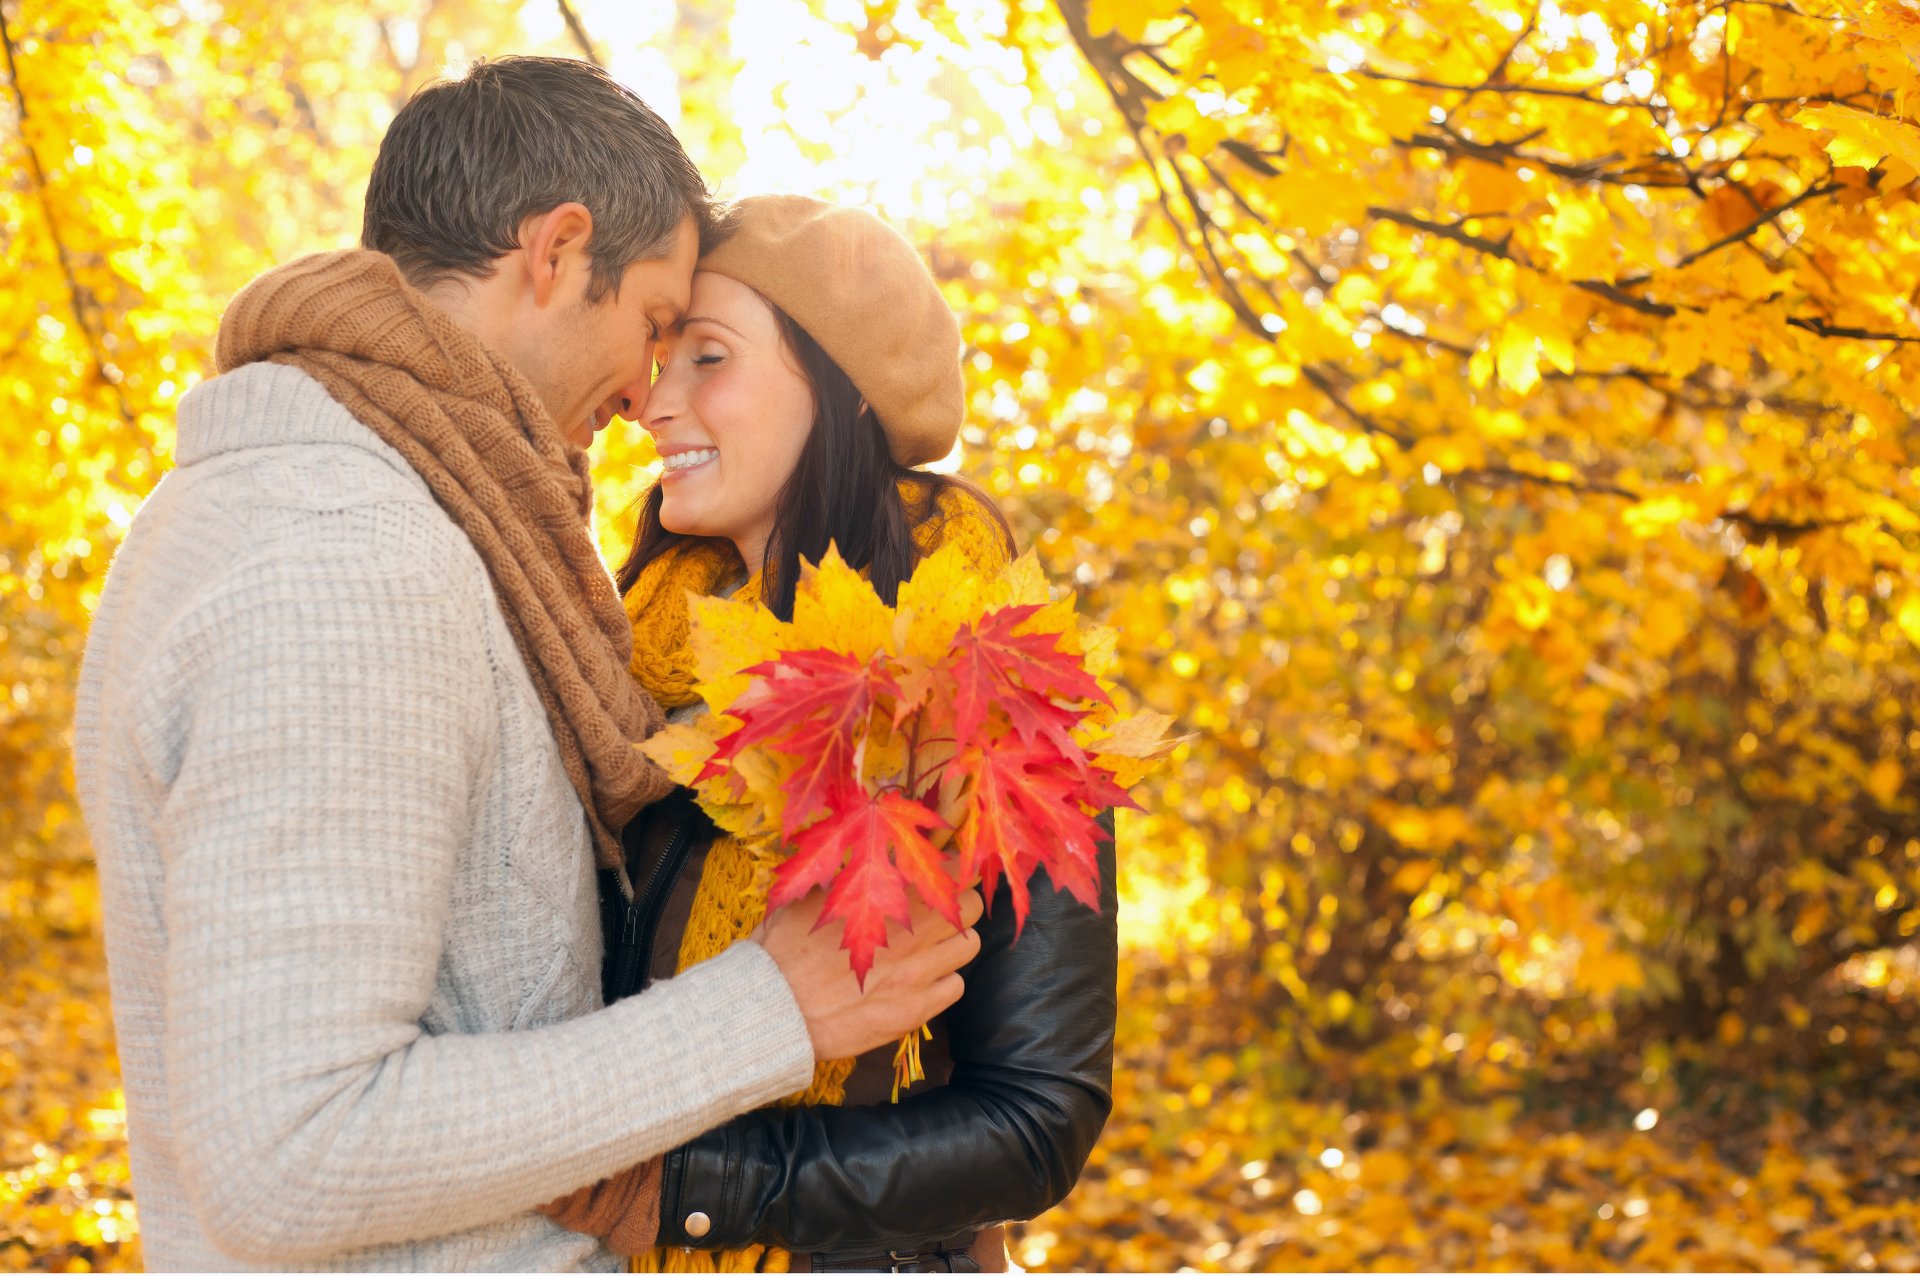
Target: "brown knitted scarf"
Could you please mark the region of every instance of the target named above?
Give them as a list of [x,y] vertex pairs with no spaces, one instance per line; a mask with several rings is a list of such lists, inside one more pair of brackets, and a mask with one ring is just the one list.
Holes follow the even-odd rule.
[[565,769],[586,809],[601,865],[621,865],[618,831],[639,808],[671,790],[671,780],[633,747],[662,725],[661,709],[628,675],[630,624],[590,533],[591,487],[586,455],[563,437],[527,379],[408,284],[391,257],[371,251],[347,250],[308,256],[264,274],[244,288],[226,311],[217,337],[216,364],[221,373],[260,360],[300,368],[408,462],[467,536],[485,564],[511,631],[546,710]]

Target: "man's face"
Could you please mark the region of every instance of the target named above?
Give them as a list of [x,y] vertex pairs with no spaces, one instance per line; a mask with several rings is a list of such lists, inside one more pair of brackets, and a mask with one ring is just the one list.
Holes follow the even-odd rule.
[[655,340],[674,329],[686,311],[698,252],[698,233],[691,215],[680,223],[672,249],[665,256],[629,265],[617,293],[589,303],[583,289],[567,307],[547,343],[551,360],[543,395],[568,440],[585,449],[615,415],[637,418],[651,382]]

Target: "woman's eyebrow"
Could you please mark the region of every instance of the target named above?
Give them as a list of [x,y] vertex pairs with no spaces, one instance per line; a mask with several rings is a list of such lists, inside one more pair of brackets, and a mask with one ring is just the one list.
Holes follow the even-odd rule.
[[684,317],[678,326],[682,332],[696,324],[706,324],[718,327],[744,341],[746,337],[736,329],[722,321],[712,317],[695,315]]

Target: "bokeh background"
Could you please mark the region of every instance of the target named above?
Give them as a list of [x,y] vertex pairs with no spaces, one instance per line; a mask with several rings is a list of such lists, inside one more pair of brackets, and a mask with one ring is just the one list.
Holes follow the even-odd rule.
[[[1193,733],[1122,828],[1123,986],[1118,1107],[1091,1168],[1067,1204],[1019,1230],[1015,1256],[1035,1269],[1920,1268],[1915,930],[1920,930],[1920,425],[1920,10],[1912,0],[525,0],[0,0],[0,256],[0,1269],[133,1268],[139,1260],[93,879],[66,760],[73,684],[89,611],[123,528],[169,463],[172,406],[202,376],[225,299],[269,263],[356,240],[363,183],[383,127],[413,88],[478,56],[520,51],[595,57],[667,116],[723,191],[799,190],[874,206],[923,245],[966,329],[971,423],[948,465],[986,484],[1063,587],[1120,630],[1126,689]],[[617,554],[656,461],[639,430],[615,426],[599,460],[604,544]]]

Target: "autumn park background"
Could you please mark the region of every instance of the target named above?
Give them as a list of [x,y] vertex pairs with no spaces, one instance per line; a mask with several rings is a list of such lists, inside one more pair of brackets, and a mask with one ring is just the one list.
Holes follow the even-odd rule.
[[[1019,1230],[1015,1257],[1034,1268],[1920,1268],[1920,423],[1920,7],[1911,0],[715,0],[308,0],[0,0],[6,83],[0,94],[0,614],[0,1269],[133,1268],[139,1261],[91,863],[66,761],[73,686],[90,606],[131,512],[169,466],[173,404],[207,369],[221,306],[250,275],[291,254],[353,242],[373,147],[410,89],[477,56],[518,50],[596,57],[664,112],[723,191],[796,189],[876,206],[923,245],[965,325],[971,423],[951,464],[990,487],[1056,578],[1119,630],[1126,689],[1192,734],[1122,830],[1123,977],[1118,1108],[1086,1177],[1066,1205]],[[639,430],[615,428],[599,462],[603,541],[615,553],[655,459]]]

